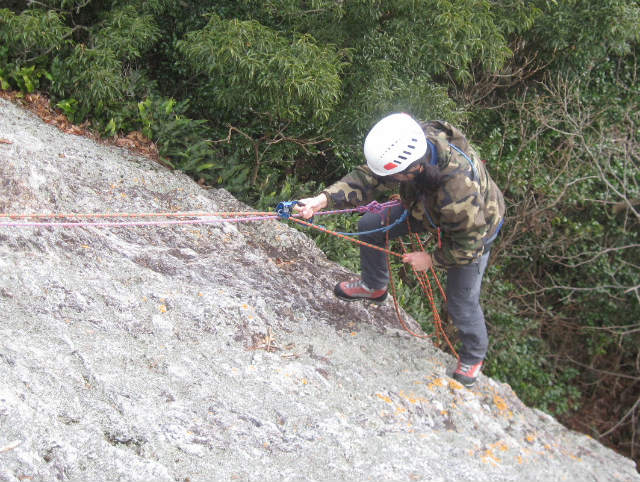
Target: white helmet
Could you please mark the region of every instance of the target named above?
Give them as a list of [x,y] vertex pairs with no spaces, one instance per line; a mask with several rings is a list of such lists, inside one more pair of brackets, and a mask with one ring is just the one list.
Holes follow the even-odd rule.
[[388,176],[403,171],[414,162],[423,157],[427,149],[427,141],[422,129],[416,120],[404,113],[396,113],[388,116],[377,122],[367,135],[364,144],[364,153],[368,166],[377,176]]

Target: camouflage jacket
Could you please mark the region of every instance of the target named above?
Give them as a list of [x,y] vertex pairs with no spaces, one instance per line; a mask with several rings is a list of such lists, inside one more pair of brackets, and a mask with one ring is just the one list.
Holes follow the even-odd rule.
[[397,183],[388,178],[376,176],[366,165],[360,166],[340,180],[323,191],[327,195],[329,208],[341,208],[366,204],[373,200],[383,191],[398,190],[403,203],[410,211],[411,216],[422,223],[422,227],[414,227],[415,231],[426,230],[435,232],[440,228],[441,245],[436,248],[433,254],[434,265],[442,267],[467,264],[475,261],[483,254],[486,243],[496,235],[501,226],[505,210],[504,200],[501,192],[490,176],[475,150],[459,130],[445,121],[432,121],[422,124],[426,137],[437,149],[439,167],[442,177],[442,183],[438,189],[430,192],[416,181]]

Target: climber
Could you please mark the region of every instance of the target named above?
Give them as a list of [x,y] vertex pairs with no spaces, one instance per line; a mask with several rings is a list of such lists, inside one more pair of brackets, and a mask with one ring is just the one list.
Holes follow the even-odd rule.
[[[389,231],[390,239],[410,232],[433,232],[438,242],[432,253],[420,251],[405,254],[401,260],[420,272],[434,267],[445,269],[447,273],[446,295],[448,313],[458,329],[462,346],[453,378],[470,388],[479,376],[488,348],[488,336],[483,312],[479,300],[481,284],[492,245],[502,225],[505,210],[503,196],[474,149],[460,131],[447,122],[435,121],[420,123],[406,113],[395,113],[384,118],[373,126],[364,141],[364,153],[367,163],[359,167],[314,197],[303,199],[293,209],[307,219],[323,208],[339,208],[364,205],[385,190],[398,190],[401,205],[386,208],[381,214],[368,212],[360,218],[358,231],[370,231],[393,222],[408,208],[409,212],[408,223],[398,224]],[[384,252],[365,246],[360,247],[361,279],[339,282],[334,289],[335,296],[347,301],[366,300],[380,303],[386,299],[389,274]],[[386,232],[375,232],[359,237],[363,241],[378,246],[385,246]]]

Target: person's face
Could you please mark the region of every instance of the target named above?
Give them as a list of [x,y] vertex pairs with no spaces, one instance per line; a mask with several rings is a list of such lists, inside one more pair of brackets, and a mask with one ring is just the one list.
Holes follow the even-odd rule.
[[406,170],[392,175],[389,177],[393,180],[399,182],[409,182],[413,181],[422,170],[422,164],[417,164],[417,165]]

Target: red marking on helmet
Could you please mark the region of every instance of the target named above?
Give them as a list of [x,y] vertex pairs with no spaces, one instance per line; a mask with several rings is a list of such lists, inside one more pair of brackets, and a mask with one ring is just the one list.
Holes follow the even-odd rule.
[[389,162],[383,166],[385,170],[392,170],[396,168],[400,164],[398,164],[394,162]]

